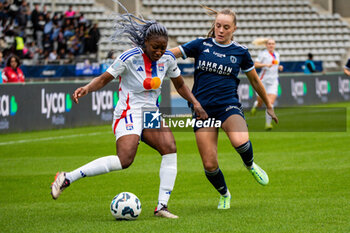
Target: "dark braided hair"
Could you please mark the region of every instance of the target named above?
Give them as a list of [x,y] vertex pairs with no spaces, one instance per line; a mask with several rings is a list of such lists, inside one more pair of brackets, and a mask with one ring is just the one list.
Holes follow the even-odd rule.
[[127,36],[132,42],[134,45],[144,48],[145,41],[149,40],[153,36],[162,36],[168,38],[168,34],[167,30],[165,26],[153,20],[149,21],[139,17],[137,17],[127,11],[127,10],[118,0],[112,0],[117,3],[123,8],[126,13],[122,14],[117,14],[116,16],[115,23],[114,28],[115,26],[115,31],[111,38],[112,41],[116,41],[121,35],[126,34]]

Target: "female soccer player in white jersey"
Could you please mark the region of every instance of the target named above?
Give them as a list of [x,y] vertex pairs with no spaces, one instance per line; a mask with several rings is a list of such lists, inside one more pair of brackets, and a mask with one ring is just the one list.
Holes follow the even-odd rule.
[[[178,47],[171,49],[176,57],[193,57],[195,61],[194,83],[192,92],[205,110],[210,118],[214,118],[221,121],[221,126],[227,135],[232,145],[240,155],[245,165],[249,171],[260,184],[265,185],[268,183],[268,176],[257,164],[253,162],[253,151],[248,132],[247,126],[237,92],[237,89],[240,81],[237,77],[240,70],[245,72],[254,89],[259,93],[266,105],[269,113],[277,123],[278,120],[268,99],[264,88],[255,70],[253,62],[247,48],[233,41],[233,34],[236,29],[236,15],[231,9],[224,9],[219,12],[206,7],[215,16],[215,20],[207,38],[194,40]],[[218,128],[201,128],[195,127],[194,129],[198,148],[202,159],[206,177],[221,195],[219,200],[218,209],[226,209],[230,208],[231,195],[226,185],[223,174],[219,167],[217,150],[218,136]]]
[[167,204],[174,185],[177,172],[177,158],[175,140],[170,129],[162,126],[157,129],[143,129],[142,114],[142,109],[147,108],[157,109],[156,114],[158,113],[157,100],[160,93],[161,84],[166,76],[170,77],[179,94],[194,105],[195,111],[199,118],[206,119],[207,115],[184,82],[176,63],[176,59],[170,51],[166,50],[168,39],[167,29],[162,25],[154,21],[146,21],[129,14],[123,14],[118,22],[117,34],[127,34],[136,47],[121,54],[107,70],[88,84],[77,89],[73,95],[73,100],[78,104],[78,99],[91,92],[99,90],[115,78],[119,78],[119,100],[114,112],[114,118],[112,126],[116,139],[116,147],[117,155],[112,155],[99,158],[71,172],[58,172],[52,185],[51,192],[53,198],[57,199],[63,190],[73,182],[81,178],[98,175],[127,168],[133,163],[140,139],[159,152],[162,156],[160,171],[160,182],[158,204],[154,212],[155,216],[170,218],[179,218],[167,210]]
[[[258,45],[265,45],[266,49],[260,52],[254,64],[256,68],[261,68],[261,73],[260,71],[259,77],[263,84],[265,88],[269,101],[273,107],[275,101],[277,97],[278,91],[278,71],[282,71],[283,67],[280,63],[280,57],[279,53],[275,51],[276,43],[274,39],[270,38],[260,38],[253,41],[253,44]],[[255,101],[251,110],[251,114],[254,115],[257,107],[261,107],[263,102],[259,94],[256,101]],[[273,129],[271,116],[266,112],[266,117],[265,129],[269,130]]]

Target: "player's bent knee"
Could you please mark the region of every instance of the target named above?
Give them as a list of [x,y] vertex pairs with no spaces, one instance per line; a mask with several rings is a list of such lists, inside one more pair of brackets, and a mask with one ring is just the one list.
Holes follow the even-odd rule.
[[209,172],[215,171],[218,167],[218,165],[215,161],[215,163],[211,161],[205,161],[207,162],[203,162],[204,169]]
[[177,151],[176,145],[174,141],[173,143],[168,143],[160,146],[158,150],[160,154],[165,155],[165,154],[176,153]]
[[125,169],[129,167],[133,162],[134,160],[134,156],[119,156],[120,162],[123,169]]

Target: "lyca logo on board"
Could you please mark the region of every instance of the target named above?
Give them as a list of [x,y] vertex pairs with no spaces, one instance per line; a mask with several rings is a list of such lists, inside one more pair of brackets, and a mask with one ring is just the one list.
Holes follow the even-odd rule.
[[305,83],[301,81],[296,81],[293,79],[291,79],[291,94],[294,99],[295,99],[298,104],[304,104],[304,100],[303,95],[304,97],[307,93],[307,87],[306,83]]
[[55,92],[47,93],[44,87],[41,90],[41,113],[46,115],[46,119],[50,118],[51,114],[58,114],[71,111],[72,106],[72,101],[70,97],[70,94],[62,92]]
[[305,83],[301,81],[294,81],[294,79],[291,79],[291,93],[294,98],[300,97],[306,95],[307,91],[307,88],[306,83]]
[[342,79],[339,75],[338,80],[338,89],[339,93],[343,96],[345,100],[348,100],[349,99],[350,89],[350,80],[348,79]]
[[5,117],[12,115],[11,116],[15,115],[18,109],[18,107],[17,103],[15,99],[15,96],[4,95],[0,95],[0,116]]
[[331,87],[330,83],[326,80],[319,80],[317,77],[315,80],[316,95],[319,97],[323,96],[321,95],[326,95],[330,93],[331,91]]
[[92,110],[97,112],[95,113],[98,115],[103,111],[107,110],[111,110],[116,106],[118,99],[117,93],[112,91],[107,91],[103,90],[105,91],[97,91],[92,93]]
[[237,90],[239,98],[240,98],[240,101],[245,100],[249,100],[249,99],[253,98],[254,93],[252,87],[248,84],[241,84],[238,86],[238,90]]

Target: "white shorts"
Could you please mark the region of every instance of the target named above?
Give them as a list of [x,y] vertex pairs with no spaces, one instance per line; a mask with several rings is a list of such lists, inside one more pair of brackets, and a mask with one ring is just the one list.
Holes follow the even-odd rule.
[[276,81],[275,81],[271,83],[266,83],[262,82],[266,91],[267,94],[271,94],[276,95],[278,94],[278,85],[279,83],[277,79]]
[[112,125],[112,129],[117,141],[122,136],[135,134],[141,136],[142,131],[143,127],[143,120],[141,116],[136,116],[133,114],[127,114],[127,116],[123,118],[118,118],[114,117]]

